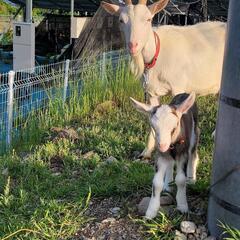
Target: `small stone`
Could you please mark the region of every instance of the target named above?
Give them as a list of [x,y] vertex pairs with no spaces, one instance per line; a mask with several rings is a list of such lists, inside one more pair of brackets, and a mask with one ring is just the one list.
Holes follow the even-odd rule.
[[184,234],[177,230],[176,229],[175,234],[174,240],[187,240],[187,238]]
[[53,127],[52,126],[51,131],[57,134],[56,138],[66,138],[72,140],[78,140],[79,138],[79,136],[75,129],[71,128],[63,128],[57,127]]
[[200,237],[201,240],[203,240],[207,238],[208,234],[205,232],[203,232]]
[[114,162],[117,162],[117,159],[115,157],[111,156],[110,157],[106,159],[106,163],[109,163],[110,164]]
[[114,214],[118,214],[121,209],[119,207],[115,207],[109,210]]
[[5,168],[4,170],[3,168],[2,175],[7,176],[9,175],[9,171],[8,168]]
[[82,155],[83,160],[84,159],[88,159],[94,155],[94,151],[90,151]]
[[190,234],[187,235],[187,239],[190,240],[197,240],[196,236],[195,235],[190,233]]
[[199,235],[201,235],[202,232],[200,228],[197,228],[196,230],[196,234]]
[[141,215],[141,216],[145,215],[146,212],[150,201],[150,197],[144,197],[138,205],[138,207],[137,205],[139,215]]
[[205,226],[204,225],[200,225],[198,228],[198,229],[200,233],[200,234],[204,232],[207,232],[207,230]]
[[170,205],[172,205],[174,200],[173,199],[170,195],[166,195],[168,196],[161,196],[160,201],[161,206]]
[[188,221],[182,221],[180,225],[181,229],[182,232],[185,233],[194,233],[196,230],[196,226],[194,222]]
[[114,218],[109,218],[105,219],[101,222],[104,223],[111,223],[116,221],[116,219]]
[[51,176],[58,176],[62,174],[59,172],[55,172],[51,174],[53,175]]

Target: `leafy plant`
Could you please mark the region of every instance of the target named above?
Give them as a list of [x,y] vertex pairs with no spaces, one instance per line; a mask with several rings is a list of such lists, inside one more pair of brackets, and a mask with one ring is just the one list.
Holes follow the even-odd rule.
[[140,223],[145,226],[145,228],[144,232],[148,234],[148,239],[155,240],[160,240],[158,239],[165,240],[173,240],[175,236],[175,231],[177,227],[179,227],[181,221],[183,217],[179,214],[175,214],[173,217],[169,216],[163,212],[159,212],[158,216],[154,220],[140,219],[135,219],[136,222]]
[[221,222],[220,222],[219,226],[225,231],[222,234],[223,236],[226,235],[229,237],[225,237],[222,239],[229,240],[239,240],[240,238],[240,230],[230,226]]

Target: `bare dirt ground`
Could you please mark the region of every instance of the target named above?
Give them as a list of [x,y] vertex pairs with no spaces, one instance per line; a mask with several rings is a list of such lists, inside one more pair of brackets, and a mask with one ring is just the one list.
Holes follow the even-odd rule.
[[129,201],[113,198],[109,198],[105,199],[92,199],[89,206],[88,210],[86,211],[86,215],[93,219],[93,220],[86,224],[77,234],[75,239],[82,240],[131,240],[138,240],[145,239],[142,227],[138,224],[134,223],[134,221],[130,219],[128,213],[132,211],[132,214],[137,211],[136,209],[136,205],[138,198],[132,199]]

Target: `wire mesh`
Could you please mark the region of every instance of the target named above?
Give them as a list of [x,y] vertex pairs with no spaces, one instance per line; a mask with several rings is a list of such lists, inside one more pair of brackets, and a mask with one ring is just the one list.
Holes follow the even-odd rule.
[[12,120],[10,123],[8,117],[9,104],[11,104],[8,99],[9,93],[9,74],[7,73],[0,74],[0,153],[3,153],[8,148],[6,139],[8,134],[7,129],[11,123],[11,138],[17,139],[19,135],[19,129],[24,129],[28,123],[27,120],[29,117],[34,118],[38,118],[38,112],[46,109],[51,101],[58,100],[63,101],[64,97],[69,98],[74,91],[76,95],[76,85],[77,87],[77,93],[81,94],[83,83],[87,73],[92,66],[94,66],[94,70],[99,74],[99,78],[104,78],[105,66],[107,62],[111,62],[112,66],[116,67],[118,63],[118,59],[127,53],[116,51],[112,51],[101,55],[96,58],[94,64],[89,59],[85,58],[70,61],[67,77],[68,77],[68,88],[64,87],[64,80],[66,76],[65,72],[66,70],[66,62],[62,62],[46,65],[42,65],[31,69],[27,69],[16,71],[14,76],[12,112]]

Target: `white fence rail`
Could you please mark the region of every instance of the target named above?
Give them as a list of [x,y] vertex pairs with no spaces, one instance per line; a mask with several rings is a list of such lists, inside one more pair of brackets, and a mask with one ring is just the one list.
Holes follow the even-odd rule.
[[[18,129],[25,125],[27,117],[34,111],[44,109],[47,107],[50,100],[62,98],[64,103],[71,94],[69,87],[70,81],[82,81],[80,74],[92,65],[85,60],[66,60],[66,61],[53,64],[39,66],[32,69],[27,69],[15,72],[11,71],[8,73],[0,73],[0,154],[11,147],[13,137],[16,138]],[[104,76],[105,66],[107,58],[111,59],[113,65],[118,61],[120,52],[111,52],[111,54],[104,54],[96,64],[99,65],[100,77]],[[58,95],[62,92],[61,96]]]

